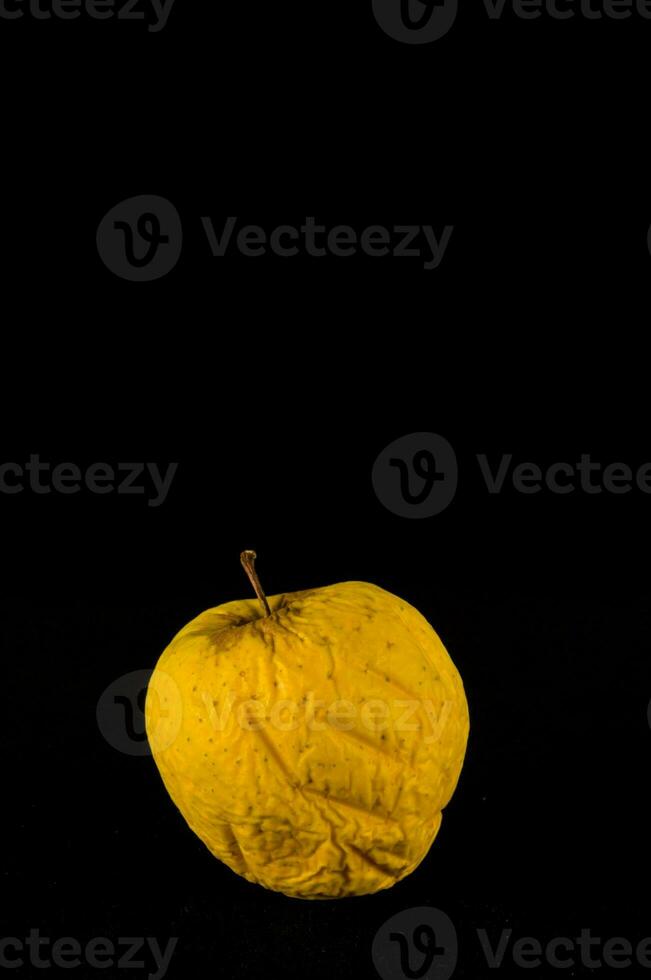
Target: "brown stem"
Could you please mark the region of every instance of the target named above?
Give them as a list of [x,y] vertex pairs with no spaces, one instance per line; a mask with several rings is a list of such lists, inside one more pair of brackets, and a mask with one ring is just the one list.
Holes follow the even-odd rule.
[[251,550],[246,550],[241,553],[240,558],[241,563],[263,608],[266,616],[271,615],[271,610],[268,602],[255,569],[256,552]]

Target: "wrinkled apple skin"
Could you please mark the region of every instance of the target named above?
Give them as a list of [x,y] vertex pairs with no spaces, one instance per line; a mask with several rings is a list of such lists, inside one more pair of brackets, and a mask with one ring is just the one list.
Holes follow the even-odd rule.
[[454,792],[462,767],[469,730],[468,708],[460,676],[435,631],[413,606],[380,588],[363,582],[346,582],[327,587],[270,597],[271,615],[265,616],[257,600],[234,601],[203,612],[180,631],[161,656],[150,682],[146,703],[146,727],[155,760],[168,792],[188,823],[215,856],[244,878],[289,896],[311,899],[369,894],[389,887],[410,873],[424,859],[441,825],[442,811]]

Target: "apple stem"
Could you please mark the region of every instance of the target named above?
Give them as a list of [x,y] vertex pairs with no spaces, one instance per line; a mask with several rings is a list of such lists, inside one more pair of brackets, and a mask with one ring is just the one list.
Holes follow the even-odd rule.
[[271,610],[268,602],[255,569],[256,552],[251,550],[246,550],[240,553],[240,560],[243,567],[259,600],[263,607],[266,616],[271,615]]

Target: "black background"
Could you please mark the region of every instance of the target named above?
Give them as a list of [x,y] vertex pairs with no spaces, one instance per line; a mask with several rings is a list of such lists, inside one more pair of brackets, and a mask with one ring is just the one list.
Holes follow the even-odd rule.
[[[138,496],[0,494],[2,538],[3,856],[2,935],[26,937],[31,927],[50,937],[179,936],[169,976],[372,978],[371,939],[390,914],[421,904],[446,910],[460,935],[459,977],[487,975],[474,930],[549,938],[591,932],[636,941],[648,935],[649,723],[648,494],[489,495],[479,477],[476,453],[547,464],[591,453],[594,460],[638,465],[651,460],[644,333],[648,323],[650,201],[645,143],[648,22],[488,22],[481,8],[462,9],[450,35],[424,48],[393,43],[374,23],[368,4],[204,5],[178,0],[167,27],[155,36],[136,23],[0,22],[0,69],[5,93],[2,460],[24,463],[32,452],[51,462],[178,461],[170,497],[157,509]],[[101,692],[123,673],[152,666],[170,637],[200,609],[247,594],[237,554],[254,546],[270,594],[353,578],[375,582],[417,605],[439,632],[464,678],[471,710],[471,736],[463,774],[432,851],[413,875],[386,893],[338,902],[303,903],[249,885],[213,859],[175,811],[150,759],[124,756],[104,741],[94,717]],[[314,215],[325,224],[454,224],[455,232],[440,270],[425,273],[418,260],[210,257],[199,227],[202,214],[275,227]],[[102,265],[95,246],[96,226],[111,206],[136,194],[159,194],[175,203],[184,224],[184,248],[178,267],[158,283],[125,283]],[[458,454],[460,487],[450,508],[425,522],[403,520],[383,509],[369,478],[374,459],[393,438],[422,429],[444,434]]]

